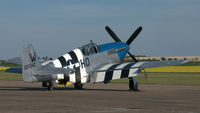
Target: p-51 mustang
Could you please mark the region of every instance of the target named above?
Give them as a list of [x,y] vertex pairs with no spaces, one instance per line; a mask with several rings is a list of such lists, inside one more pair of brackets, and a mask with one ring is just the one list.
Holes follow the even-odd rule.
[[[187,60],[165,61],[138,62],[138,61],[129,51],[130,47],[129,46],[142,30],[142,27],[139,27],[131,36],[126,43],[122,42],[110,28],[107,25],[105,28],[110,35],[115,41],[114,43],[110,43],[99,45],[92,42],[88,44],[75,49],[63,55],[56,59],[43,62],[37,60],[36,54],[31,44],[30,44],[23,48],[22,63],[22,68],[8,69],[7,72],[18,72],[22,71],[23,80],[26,82],[42,82],[42,87],[48,87],[49,91],[53,89],[53,84],[57,81],[64,81],[64,83],[70,82],[74,83],[74,87],[78,89],[82,89],[84,83],[88,83],[88,82],[92,83],[101,82],[108,83],[112,80],[124,78],[129,78],[129,86],[130,90],[138,90],[138,82],[136,76],[140,74],[142,69],[148,68],[166,66],[176,65],[187,62]],[[123,63],[123,60],[127,53],[128,53],[135,62]]]

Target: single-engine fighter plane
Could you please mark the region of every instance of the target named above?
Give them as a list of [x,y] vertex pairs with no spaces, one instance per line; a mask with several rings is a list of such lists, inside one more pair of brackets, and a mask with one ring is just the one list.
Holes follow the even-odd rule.
[[[84,83],[88,83],[88,82],[92,83],[101,82],[108,83],[112,80],[124,78],[129,78],[129,86],[130,90],[138,90],[138,82],[136,76],[140,74],[142,69],[148,68],[165,66],[178,65],[187,62],[187,60],[165,61],[159,61],[139,62],[129,51],[130,47],[129,46],[142,30],[142,27],[139,27],[130,37],[125,43],[121,41],[113,31],[107,26],[105,28],[110,35],[114,40],[116,42],[99,45],[92,42],[86,45],[77,48],[63,55],[56,59],[43,62],[37,60],[36,52],[34,50],[31,44],[30,44],[23,48],[22,63],[22,68],[17,68],[9,69],[5,72],[21,72],[22,69],[22,74],[24,82],[42,82],[42,87],[48,87],[49,91],[53,89],[53,84],[57,81],[61,80],[65,83],[70,82],[74,83],[74,87],[78,89],[82,89]],[[129,56],[135,61],[133,62],[123,63],[123,60],[128,52]]]

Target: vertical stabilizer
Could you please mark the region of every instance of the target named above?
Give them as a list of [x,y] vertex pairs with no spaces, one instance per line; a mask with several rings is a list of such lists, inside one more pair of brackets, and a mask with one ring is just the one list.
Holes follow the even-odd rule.
[[33,82],[33,70],[36,64],[36,60],[37,60],[36,54],[32,45],[30,44],[29,44],[25,47],[23,47],[22,64],[23,69],[22,72],[23,80],[26,82]]

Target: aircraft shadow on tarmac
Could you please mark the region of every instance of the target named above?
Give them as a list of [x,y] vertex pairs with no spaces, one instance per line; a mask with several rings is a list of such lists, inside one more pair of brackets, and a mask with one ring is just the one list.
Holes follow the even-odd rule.
[[[132,91],[124,89],[125,90],[119,89],[107,89],[97,88],[93,89],[95,88],[88,89],[90,88],[76,89],[72,87],[54,87],[53,91],[59,91],[64,90],[68,91],[68,90],[72,91],[70,90],[85,91],[118,91],[116,92],[121,91],[119,92],[124,91],[132,92]],[[47,88],[39,87],[0,87],[0,91],[48,91],[48,90]],[[140,92],[142,91],[143,93],[143,90],[139,90],[137,91],[133,91],[136,92]]]

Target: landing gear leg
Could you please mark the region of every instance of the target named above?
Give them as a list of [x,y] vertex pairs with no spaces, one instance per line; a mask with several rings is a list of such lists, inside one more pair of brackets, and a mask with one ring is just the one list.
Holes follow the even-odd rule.
[[74,83],[74,87],[77,89],[83,89],[83,84],[79,83]]
[[137,91],[138,89],[138,82],[136,78],[137,77],[130,77],[129,80],[129,90],[132,90]]
[[53,81],[50,81],[48,85],[48,90],[51,91],[53,90],[53,84],[54,86]]

